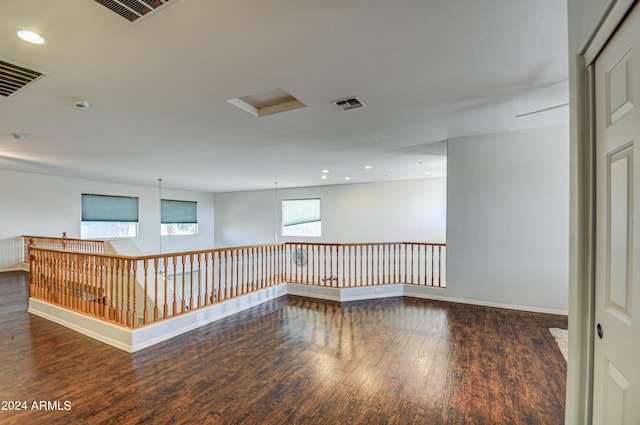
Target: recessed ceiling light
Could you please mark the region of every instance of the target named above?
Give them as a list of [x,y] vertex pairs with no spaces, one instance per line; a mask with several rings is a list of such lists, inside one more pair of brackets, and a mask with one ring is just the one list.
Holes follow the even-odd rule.
[[432,171],[425,171],[424,174],[428,174],[427,175],[432,173],[430,172]]
[[329,178],[325,175],[320,176],[321,179],[325,179]]
[[344,180],[349,180],[352,178],[350,177],[346,176],[348,177],[344,177]]
[[37,44],[43,44],[45,41],[43,37],[36,33],[28,30],[18,30],[16,33],[19,38],[30,43]]
[[28,133],[13,133],[11,134],[14,139],[19,140],[25,139],[28,135]]
[[323,169],[322,172],[324,174],[328,174],[329,172],[329,170],[327,169]]
[[418,165],[422,165],[423,163],[423,161],[416,161],[417,166]]
[[373,168],[371,165],[368,165],[364,166],[364,169],[369,170]]

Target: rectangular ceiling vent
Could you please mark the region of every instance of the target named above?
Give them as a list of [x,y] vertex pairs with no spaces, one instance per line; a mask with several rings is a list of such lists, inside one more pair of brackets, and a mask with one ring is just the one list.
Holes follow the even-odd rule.
[[0,59],[0,95],[7,97],[9,97],[25,87],[46,76],[46,73],[27,68],[24,66],[13,63],[3,59]]
[[356,96],[351,97],[334,101],[332,104],[342,111],[346,111],[367,106],[363,101]]
[[169,4],[175,3],[178,0],[95,0],[94,1],[100,4],[131,22],[140,22],[152,15]]

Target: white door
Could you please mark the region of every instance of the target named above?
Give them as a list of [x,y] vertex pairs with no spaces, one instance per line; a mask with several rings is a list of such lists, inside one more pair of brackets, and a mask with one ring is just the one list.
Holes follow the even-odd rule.
[[618,29],[595,62],[596,140],[596,280],[595,309],[596,331],[594,354],[594,382],[593,421],[594,425],[640,424],[640,38],[640,6],[636,6]]

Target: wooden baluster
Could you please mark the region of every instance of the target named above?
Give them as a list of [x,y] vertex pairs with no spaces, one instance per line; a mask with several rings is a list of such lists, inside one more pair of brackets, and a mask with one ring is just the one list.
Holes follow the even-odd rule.
[[[132,286],[131,292],[132,298],[132,318],[131,327],[136,328],[138,325],[137,300],[137,260],[131,260],[130,263],[133,270],[133,274],[132,278],[130,282]],[[145,284],[145,288],[144,293],[146,296],[146,281]],[[146,280],[146,275],[144,279]]]
[[381,284],[380,276],[381,277],[380,267],[381,263],[380,254],[380,246],[381,245],[377,244],[372,246],[373,254],[374,259],[375,257],[375,261],[372,257],[372,264],[375,268],[375,280],[377,285]]
[[118,288],[117,286],[119,303],[118,306],[118,312],[117,321],[122,324],[124,320],[124,310],[125,312],[124,305],[125,301],[124,292],[124,271],[123,262],[122,258],[117,260],[118,280]]
[[438,245],[438,287],[441,287],[441,278],[442,272],[441,274],[442,268],[441,269],[442,265],[441,266],[442,255],[441,250],[442,246],[440,245]]
[[225,299],[228,299],[230,296],[228,283],[227,285],[227,252],[226,250],[221,252],[221,255],[225,256],[224,257],[224,263],[222,264],[224,269],[224,276],[223,280],[224,284]]
[[269,285],[269,251],[268,247],[263,245],[259,248],[262,253],[262,287],[265,288]]
[[310,277],[310,282],[313,286],[314,285],[316,284],[315,267],[315,263],[316,259],[315,250],[316,245],[311,243],[310,248],[307,252],[307,266],[308,268],[310,263],[311,272]]
[[251,291],[256,291],[255,278],[255,273],[253,265],[255,261],[254,258],[254,247],[252,246],[247,248],[247,252],[246,271],[248,284]]
[[167,271],[169,270],[169,266],[167,263],[169,259],[165,256],[166,257],[162,257],[162,269],[163,273],[162,280],[162,288],[164,292],[164,298],[162,302],[162,317],[166,319],[169,315],[169,305],[167,301],[169,298],[169,292],[167,286],[168,285],[167,278]]
[[218,267],[218,301],[226,299],[224,286],[222,278],[223,261],[222,258],[222,251],[217,251]]
[[93,293],[90,278],[90,273],[87,261],[88,257],[82,254],[81,259],[81,263],[80,267],[82,271],[82,277],[81,279],[83,287],[83,294],[84,292],[83,301],[83,311],[87,314],[93,316],[92,305],[91,299],[93,298]]
[[112,275],[112,271],[110,265],[111,259],[107,258],[103,258],[102,263],[104,270],[104,282],[105,296],[104,317],[110,321],[112,312],[111,307],[113,300]]
[[112,276],[112,286],[113,296],[111,320],[117,321],[119,300],[118,293],[118,269],[117,265],[118,259],[113,258],[110,265]]
[[101,296],[100,309],[101,317],[108,318],[108,303],[110,303],[109,293],[108,278],[108,271],[105,257],[101,257],[99,260],[99,269],[101,285]]
[[410,268],[411,273],[410,278],[411,276],[410,283],[413,284],[414,282],[414,245],[412,242],[410,245],[410,249],[411,255],[410,260],[411,270]]
[[268,259],[267,254],[267,246],[261,245],[258,249],[260,253],[260,257],[259,280],[259,285],[261,289],[268,287],[267,270]]
[[421,249],[422,245],[420,244],[416,244],[416,258],[415,260],[417,264],[417,269],[415,277],[415,282],[411,282],[419,285],[420,279],[420,273],[421,267],[420,269],[421,261],[420,262],[421,254]]
[[[143,303],[142,324],[147,324],[148,320],[148,302],[147,304],[148,296],[148,260],[144,258],[143,263],[144,280],[143,287]],[[137,283],[134,278],[134,293],[138,292],[137,291]],[[137,312],[135,308],[134,309],[135,313],[137,318]],[[137,326],[137,320],[136,323]]]
[[[177,299],[178,295],[177,290],[177,263],[176,261],[178,257],[172,255],[171,260],[173,268],[173,273],[172,277],[173,285],[172,283],[173,289],[173,308],[170,316],[176,316],[178,309],[178,304]],[[169,281],[169,277],[166,275],[167,282]]]
[[241,291],[244,294],[248,293],[247,282],[244,277],[244,248],[240,248],[238,251],[238,268],[239,272],[238,277],[238,284],[240,285]]
[[[181,308],[180,313],[185,312],[187,304],[186,303],[186,295],[185,272],[185,257],[183,254],[180,258],[181,264],[181,275],[180,279],[181,285],[181,302],[180,306]],[[178,281],[177,274],[174,273],[174,285]]]
[[[189,291],[188,304],[185,310],[189,311],[194,308],[194,290],[196,289],[194,286],[193,277],[194,271],[193,267],[194,263],[193,258],[193,254],[189,254],[187,258],[188,264],[186,267],[183,263],[183,270],[185,270],[183,273],[183,284],[184,286],[184,281],[186,277],[186,273],[188,273],[189,279]],[[185,304],[187,303],[187,299],[185,296]]]
[[216,265],[218,266],[218,270],[220,270],[220,261],[216,261],[217,256],[219,251],[215,251],[211,253],[211,291],[213,292],[211,295],[211,302],[217,303],[220,298],[220,277],[219,275],[216,281]]
[[382,278],[383,284],[391,284],[390,274],[389,276],[390,271],[390,267],[389,258],[390,258],[389,245],[388,243],[381,244],[382,260]]
[[201,252],[196,254],[197,262],[197,266],[196,271],[197,275],[197,307],[199,308],[204,306],[204,297],[207,295],[202,293],[202,285],[201,276],[202,272],[201,265]]
[[92,296],[91,301],[93,315],[96,317],[100,317],[99,307],[100,305],[100,293],[99,274],[97,261],[99,257],[89,256],[90,279],[92,291]]
[[[158,267],[159,262],[156,256],[153,260],[154,274],[154,289],[153,322],[159,320],[158,295],[158,276],[159,272]],[[166,304],[166,296],[165,298],[165,306]]]
[[322,245],[322,249],[321,250],[322,254],[323,266],[323,271],[322,269],[323,276],[321,279],[322,285],[326,286],[327,278],[327,269],[326,265],[327,255],[326,250],[327,252],[327,247],[326,245]]
[[342,258],[342,269],[338,271],[338,287],[342,287],[344,286],[344,282],[346,282],[346,250],[344,246],[342,245],[338,245],[338,258]]
[[370,245],[365,243],[365,285],[369,285],[373,283],[370,277],[370,261],[369,263],[370,255]]
[[67,303],[68,308],[77,310],[75,303],[74,292],[73,269],[73,264],[70,260],[69,256],[62,254],[60,255],[62,256],[61,260],[64,266],[65,272],[65,277],[64,284],[68,294]]
[[357,287],[357,257],[356,259],[357,247],[353,244],[348,244],[348,287]]
[[259,247],[255,246],[253,250],[254,251],[253,256],[253,265],[254,279],[255,285],[254,283],[255,290],[261,289],[260,288],[260,279],[259,268],[260,262],[259,264],[260,259],[259,254]]
[[264,280],[264,286],[265,288],[270,286],[269,271],[269,265],[270,261],[269,250],[270,247],[271,246],[267,245],[263,247],[264,257],[264,266],[263,270]]
[[232,292],[234,298],[240,295],[241,289],[239,286],[239,282],[237,282],[237,277],[234,281],[234,276],[237,273],[236,264],[237,251],[233,249],[229,251],[230,257],[230,273]]
[[281,283],[280,274],[280,249],[281,245],[279,244],[275,244],[273,249],[274,263],[273,261],[274,267],[273,271],[274,275],[274,285],[280,284]]
[[269,287],[273,286],[273,245],[271,244],[267,246],[267,257],[268,261],[267,262],[267,286]]
[[428,280],[429,273],[428,266],[429,248],[429,244],[424,244],[424,285],[426,285]]
[[269,262],[269,282],[270,282],[269,286],[273,286],[274,285],[276,280],[275,279],[275,245],[269,245],[269,249],[268,247],[270,261]]
[[94,256],[90,257],[91,277],[93,292],[92,302],[94,314],[98,318],[100,315],[100,302],[101,298],[100,281],[99,276],[100,276],[98,264],[98,257]]
[[265,288],[268,287],[268,259],[267,246],[263,246],[261,247],[262,253],[262,278],[263,286],[261,287]]
[[204,288],[205,286],[204,295],[204,304],[205,306],[213,302],[213,283],[211,286],[211,290],[210,292],[209,277],[209,257],[213,253],[207,252],[203,254],[204,262]]
[[[329,281],[332,287],[337,286],[337,261],[338,263],[337,252],[337,246],[333,245],[329,245],[329,250],[330,272]],[[334,247],[336,252],[336,254],[334,257]],[[335,269],[334,267],[335,264]]]

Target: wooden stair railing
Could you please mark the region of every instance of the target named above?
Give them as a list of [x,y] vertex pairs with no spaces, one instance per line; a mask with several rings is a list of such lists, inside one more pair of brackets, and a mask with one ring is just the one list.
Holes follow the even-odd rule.
[[285,282],[339,288],[350,288],[404,283],[423,286],[446,287],[446,245],[416,242],[343,244],[317,243],[287,243],[258,245],[143,256],[104,255],[101,241],[81,241],[63,238],[32,238],[28,246],[30,267],[30,296],[107,321],[132,328],[165,319],[216,303],[238,297]]

